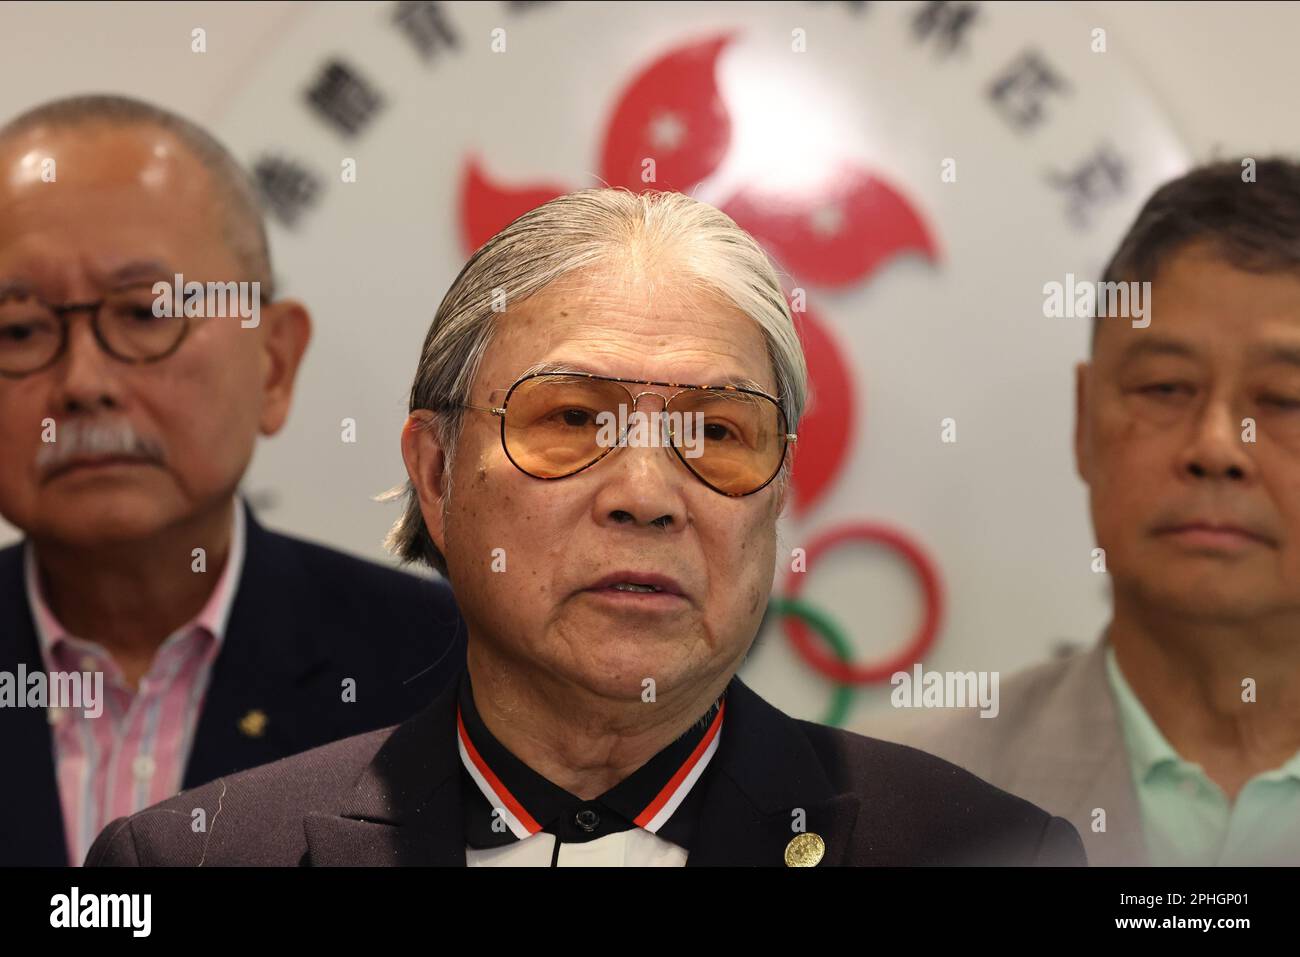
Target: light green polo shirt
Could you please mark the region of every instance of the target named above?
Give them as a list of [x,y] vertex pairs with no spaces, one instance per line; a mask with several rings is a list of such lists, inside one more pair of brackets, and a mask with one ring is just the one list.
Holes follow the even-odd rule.
[[1157,727],[1125,679],[1117,663],[1113,647],[1106,649],[1107,674],[1115,699],[1136,791],[1149,859],[1152,865],[1300,865],[1300,751],[1279,768],[1258,774],[1247,781],[1233,804],[1199,766],[1180,757]]

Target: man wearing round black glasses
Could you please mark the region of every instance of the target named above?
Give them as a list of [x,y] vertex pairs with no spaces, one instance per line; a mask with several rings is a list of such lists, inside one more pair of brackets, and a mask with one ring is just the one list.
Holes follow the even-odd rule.
[[104,824],[192,786],[409,716],[458,671],[464,655],[455,605],[448,588],[262,529],[236,495],[258,437],[282,429],[311,327],[307,311],[292,299],[273,300],[266,236],[256,198],[236,163],[216,140],[189,122],[147,104],[118,97],[80,97],[39,106],[0,129],[0,512],[25,534],[25,543],[0,551],[0,765],[8,782],[0,791],[0,865],[79,864]]
[[[522,216],[477,251],[445,294],[422,349],[401,444],[410,482],[390,546],[407,560],[426,562],[448,576],[469,628],[468,666],[458,683],[411,721],[227,779],[108,826],[88,859],[100,864],[582,865],[1083,864],[1080,840],[1071,825],[926,754],[785,716],[735,678],[763,617],[777,564],[776,521],[784,506],[808,378],[799,339],[773,268],[757,244],[725,215],[684,195],[606,189],[562,196]],[[195,835],[187,823],[198,807],[211,815],[221,804],[221,828]]]

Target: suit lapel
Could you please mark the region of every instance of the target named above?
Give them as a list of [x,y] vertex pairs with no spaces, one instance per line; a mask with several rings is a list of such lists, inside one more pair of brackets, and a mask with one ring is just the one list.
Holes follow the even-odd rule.
[[[328,665],[323,645],[312,637],[319,634],[310,578],[289,541],[262,528],[242,501],[238,505],[246,509],[246,550],[244,564],[221,648],[214,663],[185,774],[184,788],[188,789],[240,769],[260,765],[303,750],[332,737],[313,725],[311,737],[304,731],[305,723],[323,720],[310,695],[309,676]],[[246,716],[261,711],[265,730],[249,734]]]
[[762,699],[735,677],[727,690],[727,717],[714,766],[710,770],[695,841],[687,860],[687,866],[747,865],[752,866],[783,866],[786,847],[801,829],[821,837],[826,847],[821,866],[847,863],[860,810],[860,799],[852,793],[836,793],[815,751],[795,721]]
[[454,680],[426,709],[398,727],[384,743],[334,814],[308,814],[303,822],[308,850],[306,863],[312,866],[464,866],[466,861],[460,793],[460,758],[456,747],[455,706],[458,684]]
[[[215,663],[183,781],[186,789],[246,767],[263,764],[318,742],[298,733],[305,715],[317,720],[303,680],[324,665],[320,648],[313,640],[307,574],[288,542],[260,527],[241,500],[247,518],[246,557],[223,645]],[[62,865],[68,864],[51,732],[44,709],[7,709],[0,738],[0,766],[23,768],[27,783],[21,788],[0,788],[0,816],[25,822],[20,833],[0,844],[0,863]],[[44,669],[23,583],[22,545],[0,550],[0,669],[15,672],[21,662],[29,673]],[[266,733],[258,738],[241,732],[241,720],[252,710],[263,710],[269,717]]]
[[[15,825],[0,844],[0,866],[66,866],[69,862],[56,777],[53,740],[45,708],[5,708],[0,733],[0,766],[21,777],[21,785],[0,788],[0,818]],[[23,544],[0,551],[0,669],[16,675],[20,664],[28,674],[45,670],[23,582]]]
[[[1141,865],[1147,863],[1139,810],[1115,702],[1105,672],[1106,644],[1104,638],[1088,652],[1075,658],[1053,696],[1052,708],[1016,748],[1015,774],[1004,789],[1026,796],[1070,820],[1081,834],[1091,866]],[[1093,830],[1094,809],[1105,810],[1106,832]]]

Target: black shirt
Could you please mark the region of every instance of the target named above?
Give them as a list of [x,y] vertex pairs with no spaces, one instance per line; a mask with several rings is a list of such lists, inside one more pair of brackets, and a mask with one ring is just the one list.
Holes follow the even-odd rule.
[[[501,805],[521,807],[523,815],[510,814],[520,826],[509,825],[507,815],[494,812],[494,802],[484,792],[466,764],[467,751],[462,752],[461,788],[466,845],[479,850],[506,846],[541,830],[556,837],[555,858],[562,843],[582,843],[653,822],[656,809],[687,783],[683,778],[708,755],[707,749],[721,729],[724,694],[688,730],[625,779],[594,799],[584,800],[559,787],[515,757],[489,731],[475,708],[469,672],[461,671],[458,706],[464,730],[479,761],[469,760],[501,799]],[[690,852],[711,760],[669,816],[653,832]]]

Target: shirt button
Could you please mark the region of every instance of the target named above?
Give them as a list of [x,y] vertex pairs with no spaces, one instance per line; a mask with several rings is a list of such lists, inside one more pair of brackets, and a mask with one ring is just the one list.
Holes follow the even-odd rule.
[[575,814],[575,822],[579,828],[586,832],[591,833],[596,829],[600,822],[599,816],[595,810],[588,808],[584,808]]
[[134,775],[137,780],[144,781],[148,780],[155,774],[156,766],[154,759],[149,755],[140,755],[135,758],[132,765],[132,770]]
[[1191,779],[1186,779],[1181,784],[1181,788],[1184,793],[1190,796],[1197,794],[1198,789],[1196,781]]
[[97,670],[98,666],[98,659],[91,655],[87,654],[80,659],[81,670],[87,672],[93,672]]

